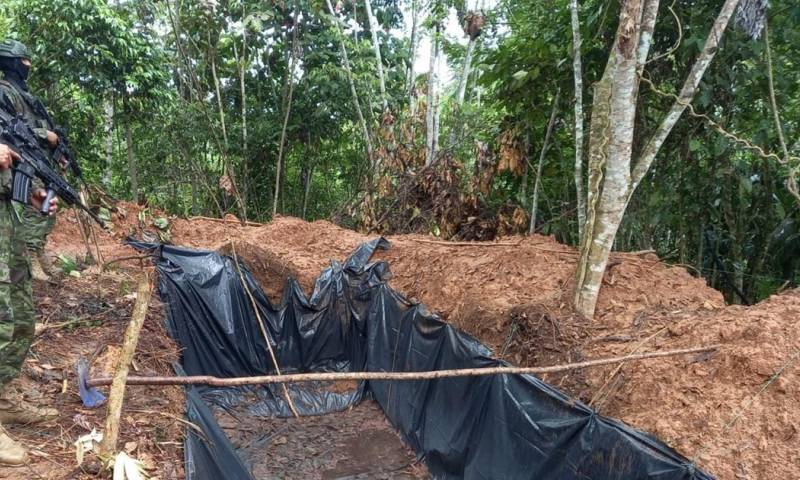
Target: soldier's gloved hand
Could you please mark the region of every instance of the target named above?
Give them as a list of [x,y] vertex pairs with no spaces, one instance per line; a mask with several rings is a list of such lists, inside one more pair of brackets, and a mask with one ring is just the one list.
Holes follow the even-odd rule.
[[[41,211],[43,203],[47,196],[47,192],[42,189],[36,189],[32,194],[31,200],[31,204],[38,210],[36,211]],[[53,215],[57,212],[58,206],[58,197],[51,198],[49,209],[48,211],[49,215]]]
[[0,170],[5,170],[11,168],[13,162],[20,159],[19,155],[8,147],[7,145],[0,144]]
[[55,132],[48,130],[47,133],[47,140],[51,147],[55,148],[59,143],[59,138],[57,134]]

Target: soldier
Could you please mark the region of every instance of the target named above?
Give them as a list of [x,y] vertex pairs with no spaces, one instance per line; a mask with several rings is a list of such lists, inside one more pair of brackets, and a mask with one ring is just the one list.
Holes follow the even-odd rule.
[[[37,423],[52,420],[58,416],[58,410],[38,408],[27,403],[19,390],[9,384],[18,374],[32,342],[34,334],[35,320],[29,260],[27,252],[28,237],[34,229],[30,229],[26,219],[30,217],[33,226],[42,225],[44,216],[36,217],[47,194],[39,184],[35,184],[30,206],[18,205],[11,201],[12,163],[19,158],[7,145],[0,144],[0,464],[14,466],[24,465],[27,461],[27,453],[24,447],[9,437],[1,425],[17,423]],[[19,59],[18,65],[9,70],[12,74],[6,78],[8,82],[23,80],[31,62],[21,57],[14,57]],[[57,209],[57,200],[53,199],[49,209],[51,217]],[[48,132],[40,130],[37,134],[43,139],[50,136]],[[4,68],[13,62],[6,61],[4,56]]]
[[[56,148],[60,141],[58,135],[53,131],[55,127],[42,102],[28,91],[27,78],[32,65],[28,49],[24,44],[13,40],[4,40],[0,46],[0,107],[23,117],[33,129],[45,151],[50,151]],[[35,279],[46,281],[49,277],[49,262],[45,260],[43,253],[47,237],[54,227],[54,217],[43,217],[32,211],[17,206],[18,214],[24,218],[23,227],[26,231],[23,235],[31,255],[32,272]]]

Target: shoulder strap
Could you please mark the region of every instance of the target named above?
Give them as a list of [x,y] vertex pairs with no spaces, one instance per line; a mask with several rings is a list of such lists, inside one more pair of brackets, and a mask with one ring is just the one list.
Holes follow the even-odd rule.
[[15,115],[18,113],[12,99],[9,94],[8,90],[14,88],[7,82],[0,79],[0,109],[1,109],[10,114]]
[[54,122],[41,101],[35,96],[28,92],[22,91],[17,91],[28,105],[32,111],[41,117],[48,125],[49,130],[54,128]]

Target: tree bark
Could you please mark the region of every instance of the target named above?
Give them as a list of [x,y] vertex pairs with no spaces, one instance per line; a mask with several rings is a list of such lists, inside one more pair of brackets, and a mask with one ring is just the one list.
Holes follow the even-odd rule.
[[628,0],[621,7],[617,34],[604,76],[598,84],[595,105],[599,107],[593,114],[591,132],[595,144],[590,146],[590,153],[595,157],[590,174],[591,185],[589,190],[591,206],[587,216],[587,223],[578,266],[575,296],[575,308],[577,312],[589,318],[593,317],[604,272],[625,207],[630,178],[630,171],[638,79],[637,74],[637,55],[643,6],[643,0]]
[[639,82],[652,41],[659,2],[655,0],[628,0],[621,9],[619,28],[606,72],[598,84],[604,95],[596,95],[595,104],[610,99],[608,116],[603,108],[594,111],[590,131],[590,187],[587,198],[587,219],[576,276],[575,307],[577,312],[591,318],[594,314],[604,272],[617,230],[633,193],[649,169],[660,148],[681,115],[693,99],[703,75],[715,54],[723,34],[739,0],[726,0],[710,31],[703,48],[685,81],[679,96],[666,116],[644,148],[631,171],[632,143]]
[[539,158],[535,181],[533,191],[533,196],[531,206],[531,216],[528,235],[535,233],[539,193],[540,188],[542,171],[545,157],[549,146],[551,137],[557,116],[559,100],[560,100],[560,91],[558,91],[553,102],[551,113]]
[[122,348],[116,368],[109,397],[108,412],[105,425],[105,435],[101,445],[101,451],[112,456],[116,454],[116,446],[119,433],[120,422],[125,391],[130,365],[134,357],[142,326],[145,320],[152,294],[150,277],[148,273],[143,273],[138,285],[135,304],[133,310],[130,323],[125,333]]
[[438,76],[436,71],[438,66],[438,50],[440,26],[437,23],[434,28],[431,43],[428,79],[426,125],[426,143],[427,149],[426,166],[433,164],[436,153],[436,113],[438,108],[436,104]]
[[441,99],[442,95],[442,91],[440,83],[440,79],[438,73],[442,69],[443,55],[441,45],[437,49],[437,85],[435,90],[435,94],[434,105],[435,103],[433,134],[432,138],[433,144],[433,162],[435,160],[440,148],[440,131],[442,108],[442,103]]
[[[539,367],[496,367],[456,369],[425,371],[413,371],[325,372],[280,374],[246,377],[223,378],[212,376],[137,376],[128,378],[128,385],[190,385],[237,386],[263,384],[282,384],[300,382],[341,381],[366,380],[373,381],[412,381],[495,375],[538,375],[563,372],[634,361],[700,353],[718,350],[722,345],[711,345],[709,346],[631,354],[624,356],[597,359],[574,363]],[[92,387],[108,386],[112,380],[109,376],[87,379],[87,386]]]
[[417,54],[419,22],[419,0],[412,0],[412,26],[410,42],[410,56],[407,80],[407,95],[409,98],[409,108],[410,116],[413,117],[416,113],[415,64]]
[[385,81],[382,57],[380,49],[380,45],[377,32],[378,28],[378,24],[372,10],[371,4],[371,0],[364,0],[370,28],[373,49],[376,59],[377,68],[382,106],[384,111],[388,109],[388,98],[387,98]]
[[586,207],[583,184],[583,153],[584,131],[583,96],[581,45],[581,39],[578,4],[578,0],[571,0],[570,5],[573,42],[573,69],[575,96],[574,110],[575,114],[575,162],[574,171],[577,203],[578,231],[579,244],[583,236],[583,231],[586,220]]
[[330,0],[326,0],[326,4],[330,13],[333,18],[333,22],[339,41],[343,65],[347,74],[354,105],[364,138],[370,165],[374,169],[375,156],[370,132],[361,108],[347,52],[343,34],[340,25],[340,21],[332,5]]
[[468,80],[470,75],[473,57],[475,48],[476,48],[477,38],[473,39],[471,36],[468,45],[458,89],[457,106],[460,110],[464,103]]

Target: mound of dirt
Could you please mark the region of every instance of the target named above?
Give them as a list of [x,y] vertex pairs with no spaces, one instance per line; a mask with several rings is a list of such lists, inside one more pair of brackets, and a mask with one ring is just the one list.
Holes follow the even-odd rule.
[[663,333],[652,342],[652,348],[679,348],[683,346],[721,344],[722,348],[717,353],[690,358],[675,359],[669,362],[643,362],[624,366],[624,380],[603,408],[630,423],[653,433],[689,456],[722,479],[800,478],[800,454],[797,449],[800,419],[796,406],[800,398],[799,375],[795,361],[800,351],[800,289],[770,298],[753,307],[732,306],[715,311],[684,311],[665,318]]
[[[788,387],[794,377],[790,374],[759,397],[731,429],[723,428],[763,383],[800,345],[787,339],[797,338],[797,292],[783,295],[754,307],[725,307],[722,295],[681,268],[664,265],[652,254],[614,254],[605,279],[596,318],[590,322],[573,316],[569,307],[571,283],[577,255],[573,249],[546,237],[506,238],[501,242],[472,245],[450,244],[419,235],[390,236],[393,248],[377,255],[391,264],[393,287],[422,302],[448,320],[494,347],[496,351],[518,365],[543,365],[645,351],[722,343],[719,353],[692,358],[672,358],[547,377],[550,382],[610,415],[655,434],[721,478],[797,478],[797,462],[774,462],[773,458],[796,458],[793,436],[800,425],[800,416],[789,409],[798,399],[798,392]],[[194,246],[217,247],[235,240],[239,253],[265,281],[272,277],[270,294],[279,295],[286,276],[295,276],[308,291],[319,271],[333,259],[341,260],[368,237],[323,221],[311,223],[292,218],[280,218],[265,226],[233,229],[213,226],[215,244],[196,240]],[[195,222],[177,223],[174,235],[178,241],[201,228]]]
[[[800,457],[796,449],[800,415],[794,407],[800,399],[794,363],[760,394],[760,390],[800,348],[800,291],[784,293],[752,307],[725,306],[722,295],[681,268],[665,265],[650,253],[612,255],[593,322],[572,315],[570,293],[577,252],[546,237],[510,237],[494,243],[454,244],[421,235],[388,236],[394,247],[376,257],[389,262],[393,275],[391,285],[495,349],[496,353],[519,365],[544,365],[653,350],[720,344],[718,352],[694,357],[674,357],[543,377],[547,381],[609,415],[655,434],[722,479],[765,478],[800,478]],[[284,216],[266,225],[242,225],[238,222],[206,219],[174,220],[171,235],[175,244],[198,248],[230,250],[231,242],[274,299],[281,294],[286,278],[293,275],[309,293],[318,274],[333,259],[341,261],[360,243],[372,237],[338,227],[326,221],[310,222]]]

